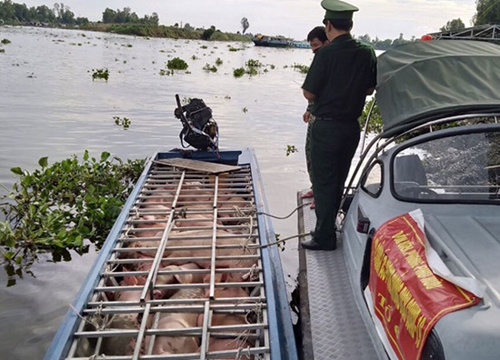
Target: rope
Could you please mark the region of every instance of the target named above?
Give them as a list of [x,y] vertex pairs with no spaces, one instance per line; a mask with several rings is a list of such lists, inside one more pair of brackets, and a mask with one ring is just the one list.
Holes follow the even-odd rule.
[[307,236],[312,234],[309,232],[305,233],[303,233],[294,235],[277,241],[261,245],[248,245],[248,247],[256,249],[266,248],[267,247],[281,243],[294,238]]
[[282,217],[263,212],[255,211],[254,209],[248,210],[241,209],[236,206],[232,207],[237,211],[238,216],[242,217],[255,214],[258,215],[263,215],[268,216],[272,218],[283,220],[288,218],[292,216],[298,209],[307,205],[310,205],[310,203],[303,203],[295,208],[291,213],[286,216]]

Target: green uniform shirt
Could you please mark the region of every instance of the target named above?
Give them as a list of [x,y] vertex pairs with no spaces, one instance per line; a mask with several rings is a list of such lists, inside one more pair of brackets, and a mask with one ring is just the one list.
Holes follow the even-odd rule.
[[320,49],[315,55],[302,88],[317,95],[310,113],[318,117],[342,120],[357,119],[361,115],[365,102],[367,90],[376,86],[376,55],[372,48],[352,38],[349,33],[336,38],[328,45]]

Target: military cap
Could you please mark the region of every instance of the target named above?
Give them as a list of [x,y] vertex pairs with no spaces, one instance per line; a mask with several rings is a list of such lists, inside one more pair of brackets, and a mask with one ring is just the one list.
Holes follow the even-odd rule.
[[359,10],[358,8],[348,3],[338,0],[322,0],[321,5],[326,11],[325,16],[325,20],[344,19],[351,20],[354,12]]

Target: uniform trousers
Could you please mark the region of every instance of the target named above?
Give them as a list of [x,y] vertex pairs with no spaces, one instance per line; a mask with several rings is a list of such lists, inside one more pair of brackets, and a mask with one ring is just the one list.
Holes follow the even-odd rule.
[[312,123],[311,134],[311,154],[312,172],[314,180],[313,187],[315,206],[315,212],[317,220],[314,232],[314,239],[318,244],[329,245],[336,244],[336,229],[335,224],[338,210],[340,205],[346,179],[349,173],[350,166],[358,145],[360,137],[360,127],[357,119],[345,120],[315,118]]

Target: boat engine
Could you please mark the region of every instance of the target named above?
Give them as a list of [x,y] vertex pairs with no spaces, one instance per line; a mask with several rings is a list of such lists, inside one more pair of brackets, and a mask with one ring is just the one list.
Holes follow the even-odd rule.
[[[218,150],[218,141],[219,135],[218,126],[212,116],[212,112],[211,108],[207,107],[202,99],[193,98],[187,105],[181,106],[179,95],[175,94],[177,105],[177,107],[174,112],[175,117],[181,120],[183,127],[179,135],[181,145],[185,148],[190,145],[199,150]],[[186,146],[184,142],[188,144]]]

